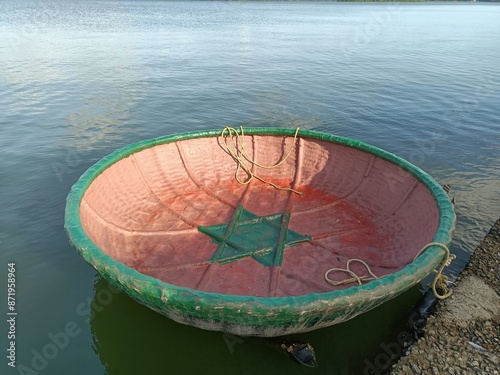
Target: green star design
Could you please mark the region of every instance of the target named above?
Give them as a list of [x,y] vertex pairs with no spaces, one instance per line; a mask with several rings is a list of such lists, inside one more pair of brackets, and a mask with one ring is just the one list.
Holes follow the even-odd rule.
[[219,245],[213,256],[209,261],[213,263],[216,262],[223,264],[235,261],[250,256],[260,263],[265,266],[280,266],[283,259],[283,252],[285,248],[294,246],[302,242],[308,241],[312,237],[303,235],[288,229],[288,225],[290,218],[290,213],[286,212],[265,216],[258,216],[246,210],[239,204],[230,223],[207,226],[198,226],[199,231],[211,237],[213,242]]

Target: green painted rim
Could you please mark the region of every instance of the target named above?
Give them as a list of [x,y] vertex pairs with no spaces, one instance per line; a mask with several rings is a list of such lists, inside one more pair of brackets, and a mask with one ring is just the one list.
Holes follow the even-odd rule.
[[[220,136],[222,130],[208,130],[165,136],[129,145],[112,153],[99,161],[85,172],[72,188],[67,198],[65,214],[65,228],[70,241],[85,260],[113,285],[123,290],[132,297],[156,310],[167,311],[175,315],[230,324],[252,325],[258,327],[298,324],[304,324],[303,314],[308,314],[322,320],[336,317],[339,310],[370,303],[377,300],[386,301],[419,282],[437,267],[444,257],[444,252],[440,247],[431,246],[414,261],[395,273],[363,285],[330,292],[284,297],[256,297],[203,292],[198,290],[173,285],[143,274],[115,260],[106,254],[90,240],[82,227],[79,215],[79,209],[84,193],[97,176],[116,162],[132,154],[148,148],[163,144],[196,138]],[[438,229],[433,240],[449,246],[453,235],[455,224],[455,214],[449,198],[437,182],[429,175],[407,161],[381,149],[353,139],[307,130],[300,130],[297,136],[336,143],[364,151],[397,165],[426,185],[436,201],[440,214]],[[282,128],[244,128],[246,135],[293,136],[296,129]]]

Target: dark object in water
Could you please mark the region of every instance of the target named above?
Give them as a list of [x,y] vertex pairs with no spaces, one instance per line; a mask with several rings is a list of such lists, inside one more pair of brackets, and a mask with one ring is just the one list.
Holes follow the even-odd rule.
[[278,338],[274,339],[268,339],[271,344],[277,349],[299,364],[309,367],[317,367],[317,362],[314,349],[309,343],[305,343],[291,338]]

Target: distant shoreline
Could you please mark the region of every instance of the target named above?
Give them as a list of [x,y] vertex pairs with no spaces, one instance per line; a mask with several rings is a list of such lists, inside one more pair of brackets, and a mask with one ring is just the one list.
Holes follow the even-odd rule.
[[[500,0],[197,0],[200,1],[211,1],[215,2],[219,1],[234,2],[432,2],[436,3],[451,2],[449,3],[456,2],[464,3],[479,2],[496,3],[500,3]],[[193,0],[179,0],[188,2]]]
[[[500,0],[224,0],[230,2],[240,2],[244,1],[253,2],[253,1],[258,2],[436,2],[434,3],[449,2],[455,2],[465,3],[477,2],[500,3]],[[211,1],[220,1],[218,0],[208,0]]]
[[[500,0],[334,0],[332,1],[341,2],[500,2]],[[293,1],[295,0],[290,0]],[[306,1],[308,0],[303,0]]]

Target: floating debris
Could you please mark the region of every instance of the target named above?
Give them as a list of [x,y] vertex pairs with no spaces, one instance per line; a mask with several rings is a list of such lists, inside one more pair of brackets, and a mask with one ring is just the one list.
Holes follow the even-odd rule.
[[302,365],[309,367],[317,367],[317,362],[314,349],[309,343],[305,343],[292,338],[286,338],[282,338],[268,339],[268,342],[279,351],[284,354],[296,362]]

